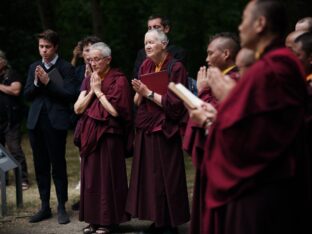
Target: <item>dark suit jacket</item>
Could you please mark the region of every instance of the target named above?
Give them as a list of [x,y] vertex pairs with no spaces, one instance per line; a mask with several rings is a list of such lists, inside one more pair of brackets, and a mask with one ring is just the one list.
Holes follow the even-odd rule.
[[[167,50],[172,56],[172,57],[181,62],[182,62],[185,67],[187,67],[187,57],[186,52],[183,48],[170,44],[167,46]],[[134,66],[133,74],[134,78],[138,78],[138,75],[139,69],[146,57],[145,49],[143,48],[138,51]]]
[[[68,129],[71,123],[71,117],[70,104],[76,100],[77,96],[77,86],[75,76],[74,69],[71,64],[64,60],[59,58],[56,63],[48,71],[44,66],[41,61],[37,61],[30,65],[27,81],[24,90],[24,95],[27,100],[32,102],[29,110],[27,122],[27,129],[33,129],[35,128],[41,111],[44,106],[48,114],[49,119],[53,128],[57,129],[64,130]],[[41,65],[45,70],[47,72],[51,71],[53,68],[57,68],[63,79],[63,85],[59,85],[59,82],[55,82],[51,79],[46,86],[39,82],[38,87],[34,85],[34,79],[35,69],[37,65]]]

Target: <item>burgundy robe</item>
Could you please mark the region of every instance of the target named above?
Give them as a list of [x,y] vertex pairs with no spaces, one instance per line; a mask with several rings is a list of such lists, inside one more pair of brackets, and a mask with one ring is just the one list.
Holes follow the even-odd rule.
[[[200,187],[204,187],[206,182],[200,179],[201,174],[200,169],[204,153],[205,145],[206,138],[207,138],[205,129],[198,125],[189,118],[186,129],[185,134],[183,141],[183,149],[192,157],[192,161],[195,168],[195,176],[193,192],[192,205],[191,222],[189,232],[193,234],[201,233],[202,227],[201,221],[203,201],[203,195]],[[199,96],[202,100],[211,104],[217,109],[218,107],[218,102],[213,94],[211,88],[200,91]],[[239,78],[239,73],[237,67],[235,66],[225,74],[237,82]]]
[[213,124],[208,138],[202,166],[202,178],[207,182],[203,188],[205,201],[203,221],[204,225],[203,234],[242,234],[301,233],[294,230],[292,224],[296,222],[295,218],[301,214],[294,209],[301,206],[300,201],[301,190],[299,190],[296,176],[300,165],[301,156],[298,150],[304,120],[306,92],[302,68],[296,57],[287,49],[271,49],[266,51],[262,58],[253,65],[243,76],[234,89],[218,108],[218,115],[215,123]]
[[[114,117],[107,112],[100,102],[95,96],[81,117],[77,125],[75,132],[75,142],[79,145],[81,160],[81,183],[80,206],[79,220],[84,221],[91,224],[106,225],[118,224],[129,219],[125,213],[125,206],[127,194],[127,179],[125,161],[128,139],[128,130],[132,120],[132,105],[129,85],[124,74],[116,69],[110,69],[103,80],[101,90],[118,113],[118,117]],[[82,90],[90,90],[90,78],[85,78],[82,86]]]
[[[189,221],[189,207],[184,163],[180,130],[187,117],[187,113],[181,100],[168,90],[166,94],[162,96],[162,108],[157,105],[144,97],[142,103],[138,106],[135,123],[136,127],[135,146],[127,204],[127,211],[134,217],[145,220],[150,220],[154,222],[156,227],[160,227],[169,226],[174,227]],[[172,70],[168,80],[175,82],[179,82],[186,85],[187,81],[187,74],[185,69],[179,61],[172,66]],[[140,68],[140,74],[150,73],[155,71],[155,64],[148,58]],[[172,58],[169,54],[162,66],[162,70],[166,70],[169,62]]]

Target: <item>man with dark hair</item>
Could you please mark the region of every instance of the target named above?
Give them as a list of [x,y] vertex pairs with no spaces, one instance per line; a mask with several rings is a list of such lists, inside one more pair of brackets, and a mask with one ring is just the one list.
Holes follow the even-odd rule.
[[304,159],[302,152],[304,120],[307,94],[302,66],[299,61],[291,51],[283,47],[287,25],[286,11],[280,2],[272,0],[251,0],[245,8],[239,29],[240,33],[241,46],[253,50],[256,55],[257,60],[247,71],[219,107],[216,114],[209,105],[205,103],[199,109],[191,111],[191,118],[204,126],[208,126],[212,123],[206,145],[204,157],[202,178],[207,184],[203,187],[205,203],[203,214],[204,229],[202,233],[209,234],[294,234],[311,233],[311,230],[304,232],[306,215],[307,197],[302,181],[305,174]]
[[58,204],[57,210],[58,214],[58,223],[65,224],[69,222],[69,218],[65,208],[65,204],[68,199],[68,183],[65,153],[67,130],[70,126],[70,111],[69,104],[75,101],[76,97],[76,80],[74,76],[74,69],[70,63],[60,58],[58,54],[59,42],[59,38],[57,33],[51,30],[46,30],[38,35],[38,46],[39,52],[42,58],[30,65],[28,76],[24,91],[25,98],[32,103],[31,104],[28,115],[27,126],[29,130],[29,137],[33,153],[35,172],[37,182],[41,201],[41,209],[29,219],[30,223],[38,222],[51,217],[50,199],[51,179],[51,174],[55,185]]
[[298,31],[307,31],[311,32],[312,30],[312,17],[306,17],[301,19],[296,23],[295,28],[295,30]]
[[21,123],[23,119],[24,115],[22,100],[20,98],[22,87],[22,81],[20,75],[15,71],[11,68],[5,55],[4,52],[0,51],[0,118],[0,142],[3,146],[7,146],[9,151],[16,160],[20,163],[22,171],[22,189],[26,191],[29,187],[28,175],[27,166],[25,155],[21,146],[21,140],[22,136],[21,131]]
[[[153,15],[148,17],[147,26],[148,30],[155,29],[162,31],[167,34],[169,33],[171,28],[169,19],[164,16],[157,15]],[[167,47],[167,51],[177,60],[183,63],[183,64],[186,68],[187,63],[186,58],[186,51],[182,48],[175,45],[173,45],[169,40],[169,43]],[[138,78],[138,72],[140,67],[142,63],[145,59],[146,58],[146,54],[144,48],[142,48],[142,49],[138,51],[134,66],[133,75],[136,78]]]

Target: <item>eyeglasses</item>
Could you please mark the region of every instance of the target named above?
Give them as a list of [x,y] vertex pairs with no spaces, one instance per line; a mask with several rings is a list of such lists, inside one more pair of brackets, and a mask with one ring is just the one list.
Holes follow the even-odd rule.
[[97,63],[104,59],[108,57],[109,56],[104,56],[106,57],[102,57],[98,58],[100,57],[88,58],[88,62],[92,63],[93,62]]

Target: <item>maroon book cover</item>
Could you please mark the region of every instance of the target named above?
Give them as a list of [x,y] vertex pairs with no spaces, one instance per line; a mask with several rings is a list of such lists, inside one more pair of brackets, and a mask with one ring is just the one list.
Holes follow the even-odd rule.
[[140,80],[151,90],[161,95],[162,95],[166,94],[168,87],[169,80],[168,73],[166,70],[158,72],[145,74],[140,76]]

